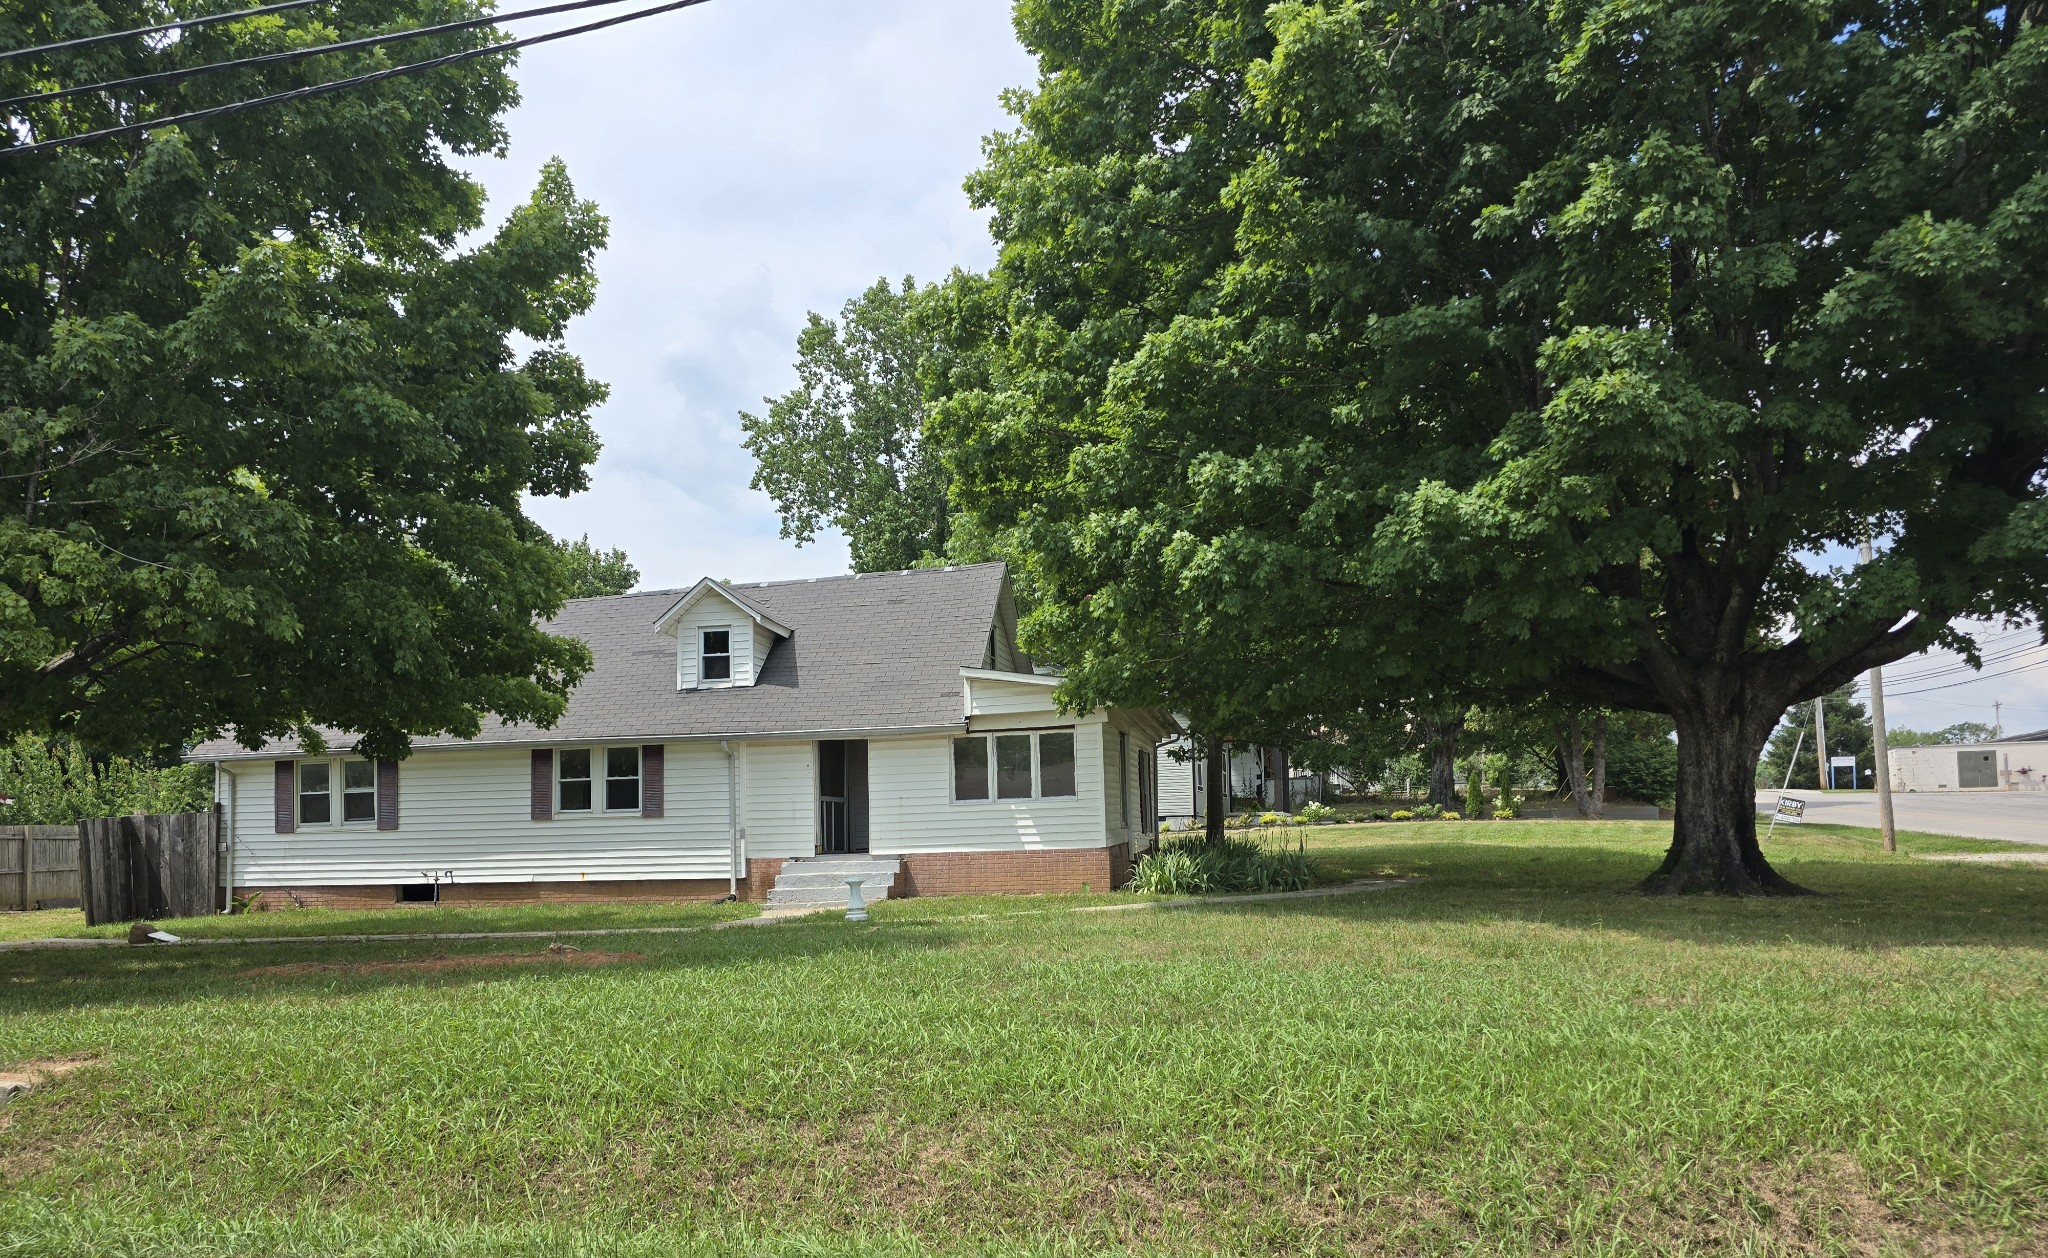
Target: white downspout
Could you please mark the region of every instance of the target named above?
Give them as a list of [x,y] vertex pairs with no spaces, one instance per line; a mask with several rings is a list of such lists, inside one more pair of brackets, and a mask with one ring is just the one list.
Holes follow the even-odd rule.
[[730,863],[730,895],[737,901],[737,895],[742,857],[737,802],[737,758],[729,740],[721,740],[720,745],[728,760],[728,796]]
[[231,914],[233,910],[235,843],[235,776],[225,771],[223,762],[216,762],[216,800],[221,806],[225,840],[223,848],[225,889],[221,914]]

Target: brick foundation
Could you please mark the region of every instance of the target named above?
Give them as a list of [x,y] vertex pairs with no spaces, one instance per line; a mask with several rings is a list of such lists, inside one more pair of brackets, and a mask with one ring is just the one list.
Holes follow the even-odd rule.
[[[440,901],[447,905],[529,904],[652,903],[701,902],[722,899],[729,893],[726,879],[654,880],[443,884]],[[377,909],[413,906],[400,903],[397,884],[376,885],[316,886],[281,888],[237,888],[236,896],[259,895],[258,910],[306,907],[341,909]]]
[[1129,880],[1130,860],[1128,844],[1104,849],[1058,849],[1029,852],[974,853],[925,853],[902,856],[904,867],[897,893],[903,896],[1076,893],[1089,889],[1099,892],[1120,888]]
[[739,896],[742,901],[757,903],[763,901],[774,884],[785,862],[784,858],[748,858],[746,876],[740,886]]

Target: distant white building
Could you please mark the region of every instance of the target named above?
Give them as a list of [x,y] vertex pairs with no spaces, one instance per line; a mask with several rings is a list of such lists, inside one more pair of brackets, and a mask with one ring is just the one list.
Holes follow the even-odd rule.
[[1890,748],[1888,760],[1894,791],[2006,790],[2033,791],[2048,790],[2048,729],[1979,743]]

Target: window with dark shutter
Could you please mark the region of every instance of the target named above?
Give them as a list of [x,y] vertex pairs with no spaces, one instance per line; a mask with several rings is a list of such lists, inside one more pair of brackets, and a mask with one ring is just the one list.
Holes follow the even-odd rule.
[[398,788],[398,762],[390,760],[379,760],[376,766],[376,823],[379,831],[396,831],[399,827]]
[[537,749],[531,752],[530,781],[530,818],[537,821],[551,820],[554,814],[553,801],[554,756],[551,749]]
[[641,747],[642,792],[641,797],[641,814],[643,818],[656,819],[663,817],[665,808],[665,746],[658,744],[652,744]]
[[295,797],[297,777],[295,761],[279,759],[274,766],[274,829],[276,833],[285,834],[296,832],[296,814]]

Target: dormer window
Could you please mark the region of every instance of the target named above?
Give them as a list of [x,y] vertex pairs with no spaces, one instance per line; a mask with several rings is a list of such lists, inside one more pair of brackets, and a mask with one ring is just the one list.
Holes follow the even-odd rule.
[[732,679],[732,662],[731,633],[729,629],[707,629],[702,631],[699,672],[700,679],[705,682],[726,682]]

